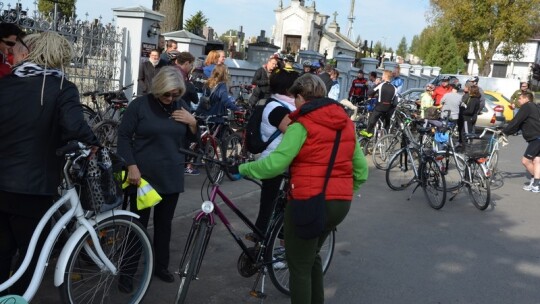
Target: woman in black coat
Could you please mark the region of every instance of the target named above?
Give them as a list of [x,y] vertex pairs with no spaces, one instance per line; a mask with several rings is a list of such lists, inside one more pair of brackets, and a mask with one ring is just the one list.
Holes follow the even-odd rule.
[[[33,232],[46,211],[51,207],[61,181],[61,173],[63,158],[56,155],[56,149],[62,147],[70,140],[77,140],[90,145],[100,144],[88,125],[84,120],[77,87],[65,78],[61,67],[69,66],[73,53],[71,45],[65,38],[53,32],[45,32],[33,37],[28,59],[14,66],[11,74],[0,79],[0,272],[0,283],[9,279],[12,258],[18,249],[19,253],[18,266],[25,256]],[[9,293],[23,295],[32,277],[38,256],[35,254],[30,266],[21,279],[10,288]],[[45,230],[36,248],[41,248],[47,234]]]
[[462,109],[463,125],[463,134],[469,134],[474,132],[474,124],[476,121],[479,110],[480,104],[480,99],[481,95],[479,89],[475,86],[471,86],[469,89],[469,98],[465,101],[466,107]]
[[[128,180],[130,184],[138,186],[142,177],[161,195],[162,201],[154,207],[154,249],[156,257],[155,274],[162,280],[166,282],[174,282],[174,276],[168,271],[172,219],[180,193],[184,191],[184,172],[185,156],[179,152],[179,148],[183,148],[187,142],[196,140],[197,128],[197,121],[190,113],[190,108],[185,101],[180,98],[186,90],[182,75],[176,67],[167,66],[162,68],[154,78],[152,83],[151,94],[141,96],[130,103],[123,116],[118,133],[118,154],[124,158],[128,167]],[[131,210],[140,215],[140,221],[147,228],[150,215],[150,208],[142,210],[136,210],[136,196],[132,196]]]

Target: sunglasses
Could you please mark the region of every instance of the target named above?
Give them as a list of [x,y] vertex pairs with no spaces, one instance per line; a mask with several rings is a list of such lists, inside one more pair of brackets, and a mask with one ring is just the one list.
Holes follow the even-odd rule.
[[179,97],[181,96],[178,94],[174,94],[169,92],[165,92],[167,93],[162,94],[163,97],[168,98],[173,97],[171,98],[175,99]]
[[16,45],[16,42],[11,41],[7,40],[1,39],[1,43],[2,42],[7,45],[7,46],[12,47]]

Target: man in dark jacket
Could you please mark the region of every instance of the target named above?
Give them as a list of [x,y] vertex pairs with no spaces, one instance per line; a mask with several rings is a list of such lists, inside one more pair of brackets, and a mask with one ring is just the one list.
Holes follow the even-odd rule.
[[318,75],[323,81],[327,90],[327,95],[330,90],[332,86],[334,83],[332,79],[331,78],[331,73],[333,72],[334,68],[332,65],[328,64],[327,63],[324,67],[324,72]]
[[517,114],[503,131],[503,133],[507,135],[516,133],[520,129],[524,138],[528,145],[522,158],[522,163],[525,167],[532,177],[529,184],[523,187],[524,190],[537,193],[540,192],[540,108],[532,102],[533,98],[531,92],[525,92],[520,95],[518,101],[520,104],[520,108]]
[[368,125],[366,130],[362,130],[359,134],[365,137],[371,137],[373,136],[372,132],[379,118],[383,118],[386,128],[389,123],[392,112],[394,108],[393,102],[396,97],[396,89],[390,82],[392,76],[392,72],[386,69],[383,73],[382,78],[383,82],[374,88],[368,91],[368,96],[373,97],[378,96],[378,100],[373,111],[369,117]]
[[152,85],[152,80],[159,70],[164,64],[160,60],[159,53],[157,49],[155,49],[150,52],[150,56],[148,61],[142,63],[139,69],[138,80],[137,95],[142,95],[150,93],[151,83]]
[[265,65],[264,65],[256,71],[254,76],[252,80],[252,84],[256,86],[253,91],[251,96],[248,102],[253,105],[257,103],[261,99],[266,99],[270,97],[269,76],[273,69],[277,67],[278,60],[273,56],[271,56]]

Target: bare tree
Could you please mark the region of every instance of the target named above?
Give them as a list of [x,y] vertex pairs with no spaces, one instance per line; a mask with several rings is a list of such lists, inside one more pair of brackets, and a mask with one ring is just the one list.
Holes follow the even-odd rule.
[[152,9],[159,12],[165,16],[164,20],[161,24],[161,32],[167,32],[174,31],[183,29],[183,20],[184,8],[186,0],[152,0]]

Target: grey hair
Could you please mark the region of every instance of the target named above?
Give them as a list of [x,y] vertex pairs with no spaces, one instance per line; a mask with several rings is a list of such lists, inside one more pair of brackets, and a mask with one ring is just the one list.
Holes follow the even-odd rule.
[[319,76],[308,73],[303,75],[295,80],[289,91],[293,96],[300,95],[307,101],[314,100],[312,99],[322,98],[326,96],[327,92],[325,84]]
[[173,90],[179,90],[179,94],[182,95],[184,94],[186,90],[184,80],[182,75],[178,68],[173,66],[166,66],[161,68],[154,78],[152,80],[152,86],[151,90],[152,94],[156,97],[161,97],[163,94]]

